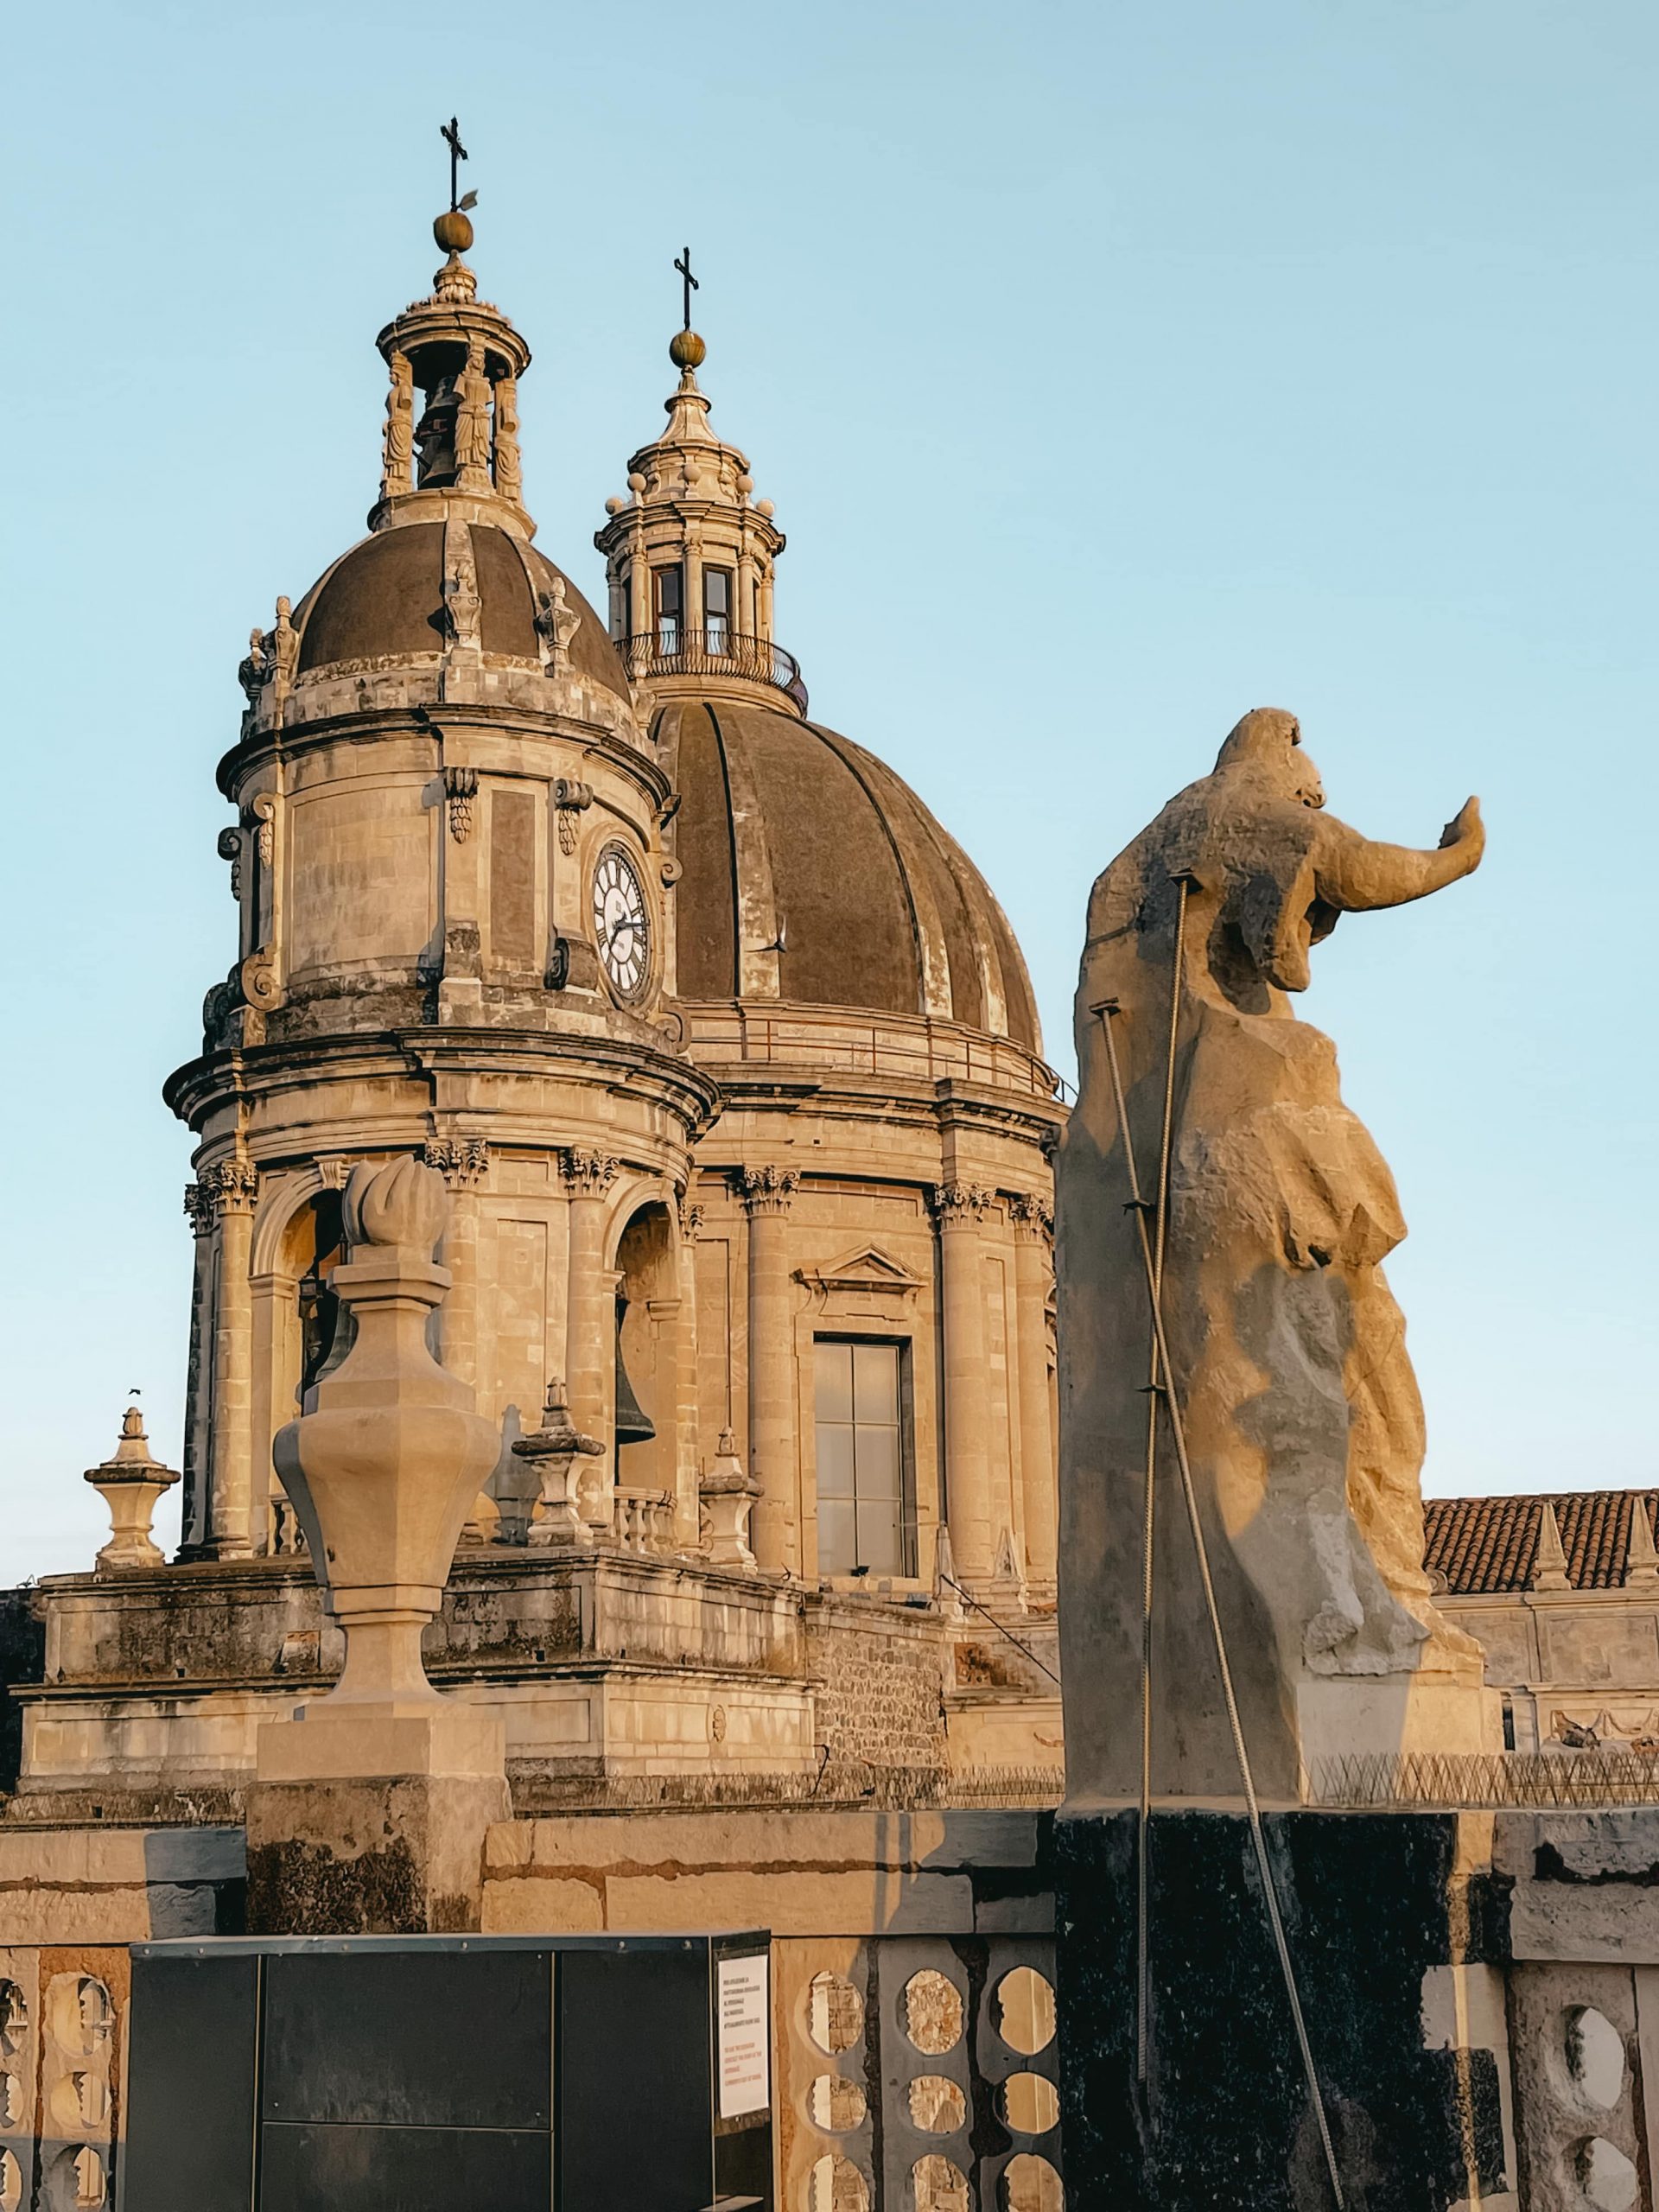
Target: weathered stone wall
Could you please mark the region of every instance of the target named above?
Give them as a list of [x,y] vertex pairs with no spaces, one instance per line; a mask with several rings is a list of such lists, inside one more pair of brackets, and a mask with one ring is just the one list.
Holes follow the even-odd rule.
[[28,1587],[0,1592],[0,1796],[16,1788],[22,1751],[23,1716],[22,1705],[10,1694],[12,1684],[37,1682],[42,1678],[45,1649],[45,1626],[35,1592]]
[[942,1689],[944,1649],[938,1619],[918,1608],[914,1615],[850,1599],[822,1596],[808,1601],[804,1612],[808,1663],[818,1683],[817,1708],[823,1788],[835,1794],[886,1796],[896,1780],[901,1790],[913,1797],[918,1777],[948,1767]]

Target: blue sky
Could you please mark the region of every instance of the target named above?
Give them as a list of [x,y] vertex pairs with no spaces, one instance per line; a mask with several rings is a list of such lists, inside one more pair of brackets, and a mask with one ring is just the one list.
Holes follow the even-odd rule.
[[537,351],[523,397],[527,492],[546,549],[595,591],[591,534],[669,389],[677,251],[692,242],[716,428],[745,447],[788,535],[776,617],[823,717],[887,757],[985,868],[1027,948],[1058,1065],[1089,880],[1255,703],[1294,708],[1338,812],[1374,835],[1428,843],[1471,789],[1486,805],[1490,857],[1474,880],[1415,909],[1349,919],[1320,951],[1305,1013],[1338,1039],[1348,1093],[1395,1166],[1413,1236],[1392,1264],[1429,1411],[1431,1490],[1558,1488],[1659,1481],[1652,1417],[1654,643],[1657,17],[1646,0],[1173,0],[1091,4],[571,7],[88,5],[20,18],[9,46],[8,852],[9,1216],[0,1577],[86,1566],[103,1516],[79,1471],[107,1452],[135,1383],[163,1457],[179,1456],[190,1245],[179,1201],[190,1147],[157,1087],[197,1046],[200,997],[233,952],[213,764],[234,737],[246,632],[359,534],[377,481],[380,323],[427,286],[447,175],[437,123],[459,112],[480,200],[474,265]]

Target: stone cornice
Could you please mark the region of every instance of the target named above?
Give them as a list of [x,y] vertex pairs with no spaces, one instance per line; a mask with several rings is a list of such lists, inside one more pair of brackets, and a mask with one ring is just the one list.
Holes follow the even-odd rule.
[[[198,1128],[216,1105],[227,1100],[280,1092],[329,1073],[340,1076],[544,1075],[553,1071],[573,1080],[589,1080],[615,1092],[642,1094],[664,1107],[683,1123],[692,1142],[713,1122],[723,1102],[714,1078],[677,1054],[602,1035],[435,1027],[389,1031],[341,1033],[283,1043],[221,1048],[188,1062],[170,1074],[162,1086],[163,1101],[181,1121]],[[429,1129],[421,1128],[411,1141],[423,1142]]]

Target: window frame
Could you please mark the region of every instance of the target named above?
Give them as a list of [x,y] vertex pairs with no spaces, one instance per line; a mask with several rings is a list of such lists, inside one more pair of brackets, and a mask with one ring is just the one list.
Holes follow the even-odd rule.
[[[821,1579],[856,1583],[878,1580],[916,1580],[920,1551],[917,1457],[913,1337],[906,1332],[832,1325],[811,1331],[813,1393],[812,1398],[814,1567]],[[887,1568],[870,1563],[868,1577],[853,1577],[850,1567],[827,1567],[823,1556],[820,1435],[823,1426],[817,1411],[817,1364],[819,1346],[843,1344],[854,1351],[880,1347],[896,1352],[899,1472],[897,1565]],[[855,1434],[852,1499],[855,1532],[857,1527],[856,1419],[847,1424]]]

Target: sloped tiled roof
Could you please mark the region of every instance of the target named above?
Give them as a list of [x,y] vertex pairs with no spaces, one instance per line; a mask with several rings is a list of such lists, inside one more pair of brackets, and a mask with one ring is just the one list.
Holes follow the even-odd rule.
[[[1530,1585],[1545,1500],[1540,1494],[1425,1500],[1426,1567],[1443,1575],[1451,1595],[1469,1595],[1525,1590]],[[1601,1491],[1550,1495],[1567,1558],[1569,1583],[1583,1590],[1621,1587],[1624,1579],[1633,1505],[1639,1500],[1652,1526],[1659,1503],[1659,1491]]]

